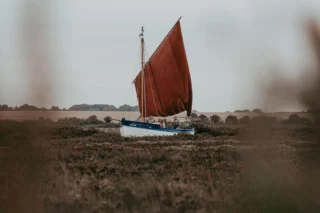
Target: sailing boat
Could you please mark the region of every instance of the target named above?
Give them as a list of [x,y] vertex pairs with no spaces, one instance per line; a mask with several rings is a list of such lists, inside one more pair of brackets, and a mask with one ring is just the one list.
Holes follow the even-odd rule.
[[142,26],[140,37],[141,43],[141,70],[133,81],[136,90],[140,113],[140,121],[132,121],[122,118],[120,131],[121,135],[125,137],[134,136],[138,137],[147,136],[169,136],[181,133],[194,134],[195,132],[194,128],[164,128],[159,124],[146,122],[145,118],[150,116],[161,117],[172,116],[182,112],[187,111],[187,116],[191,116],[192,104],[192,86],[188,63],[181,30],[180,17],[173,27],[153,54],[145,64],[145,53],[144,30]]

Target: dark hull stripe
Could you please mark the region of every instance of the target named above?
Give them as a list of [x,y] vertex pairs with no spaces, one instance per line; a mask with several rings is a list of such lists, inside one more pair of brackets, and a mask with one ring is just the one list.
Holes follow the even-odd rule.
[[170,132],[182,133],[186,133],[194,131],[194,129],[177,129],[165,128],[161,128],[160,124],[156,124],[140,122],[136,121],[122,120],[121,123],[122,126],[126,126],[131,127],[145,129],[161,131]]

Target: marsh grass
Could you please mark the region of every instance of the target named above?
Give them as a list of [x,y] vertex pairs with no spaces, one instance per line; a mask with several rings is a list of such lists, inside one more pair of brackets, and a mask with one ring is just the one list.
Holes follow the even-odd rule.
[[0,188],[4,193],[0,193],[0,211],[5,212],[145,212],[319,212],[319,205],[317,200],[320,190],[318,186],[319,147],[315,140],[317,132],[314,126],[302,126],[278,125],[260,129],[248,125],[222,126],[204,126],[201,132],[193,136],[183,135],[168,137],[122,138],[119,134],[99,132],[92,126],[85,130],[80,122],[64,123],[41,120],[22,122],[0,121],[0,162],[1,166],[0,179]]

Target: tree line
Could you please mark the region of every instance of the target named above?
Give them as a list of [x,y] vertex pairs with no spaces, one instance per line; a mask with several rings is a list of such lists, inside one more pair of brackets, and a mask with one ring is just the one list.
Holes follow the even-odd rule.
[[137,106],[132,106],[125,104],[119,107],[118,108],[112,105],[104,104],[92,104],[94,105],[84,104],[74,105],[67,109],[66,108],[62,108],[62,109],[57,106],[52,106],[51,108],[39,107],[32,105],[26,104],[19,106],[12,107],[5,104],[1,105],[0,106],[0,111],[139,111],[139,107]]
[[209,117],[205,116],[207,115],[202,114],[198,116],[196,113],[192,113],[191,116],[191,120],[194,122],[206,123],[217,124],[215,125],[222,124],[227,124],[231,125],[242,124],[273,124],[277,123],[290,124],[305,124],[320,123],[318,120],[312,121],[309,119],[305,117],[300,116],[296,114],[292,114],[286,119],[281,120],[277,119],[278,118],[274,116],[270,116],[262,115],[251,118],[248,116],[244,116],[239,119],[236,115],[231,115],[227,116],[224,120],[219,116],[217,115],[213,115]]

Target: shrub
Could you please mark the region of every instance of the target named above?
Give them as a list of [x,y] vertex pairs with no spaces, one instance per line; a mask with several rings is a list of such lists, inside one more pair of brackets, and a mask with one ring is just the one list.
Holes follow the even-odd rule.
[[209,118],[208,120],[208,117],[203,114],[202,114],[198,117],[201,122],[208,122]]
[[91,128],[86,130],[81,128],[82,127],[68,126],[62,126],[54,129],[54,131],[55,135],[59,136],[63,138],[83,137],[91,136],[98,133],[98,130]]
[[85,124],[85,121],[82,119],[74,117],[64,117],[66,118],[61,118],[57,120],[57,123],[63,125],[81,125]]
[[240,117],[239,123],[242,124],[251,124],[251,120],[249,116],[245,116],[241,118]]
[[238,122],[238,120],[237,116],[231,115],[230,115],[226,117],[225,122],[227,124],[237,124]]
[[288,119],[287,118],[288,123],[295,124],[299,124],[300,123],[300,119],[299,115],[295,114],[291,114]]
[[214,127],[211,125],[207,125],[199,123],[198,123],[194,124],[196,134],[205,134],[213,136],[233,136],[238,134],[239,130],[240,129],[235,128],[219,127]]
[[198,116],[196,113],[191,113],[191,117],[190,115],[191,119],[195,119],[199,117]]
[[217,124],[221,122],[221,118],[217,115],[214,115],[210,116],[210,119],[212,123]]
[[252,123],[258,125],[268,125],[275,124],[277,122],[277,118],[272,116],[273,117],[265,116],[256,116],[258,117],[254,117],[252,120]]
[[51,111],[60,111],[60,108],[57,106],[52,106],[51,109]]
[[253,109],[252,112],[257,113],[262,113],[264,112],[260,109],[256,108],[257,109]]
[[247,109],[243,110],[236,110],[233,112],[238,113],[249,113],[251,111]]
[[312,124],[312,121],[305,117],[300,117],[300,122],[301,124],[305,124],[309,125]]
[[93,116],[89,116],[85,121],[86,124],[99,124],[104,123],[102,121],[98,120],[96,115],[91,115]]
[[295,114],[291,114],[288,119],[284,120],[284,122],[282,123],[287,124],[310,124],[312,123],[309,119],[304,117],[300,117],[299,115]]
[[111,123],[112,119],[110,116],[108,116],[104,117],[105,124],[106,123]]
[[318,118],[316,118],[313,123],[316,125],[320,125],[320,119]]

